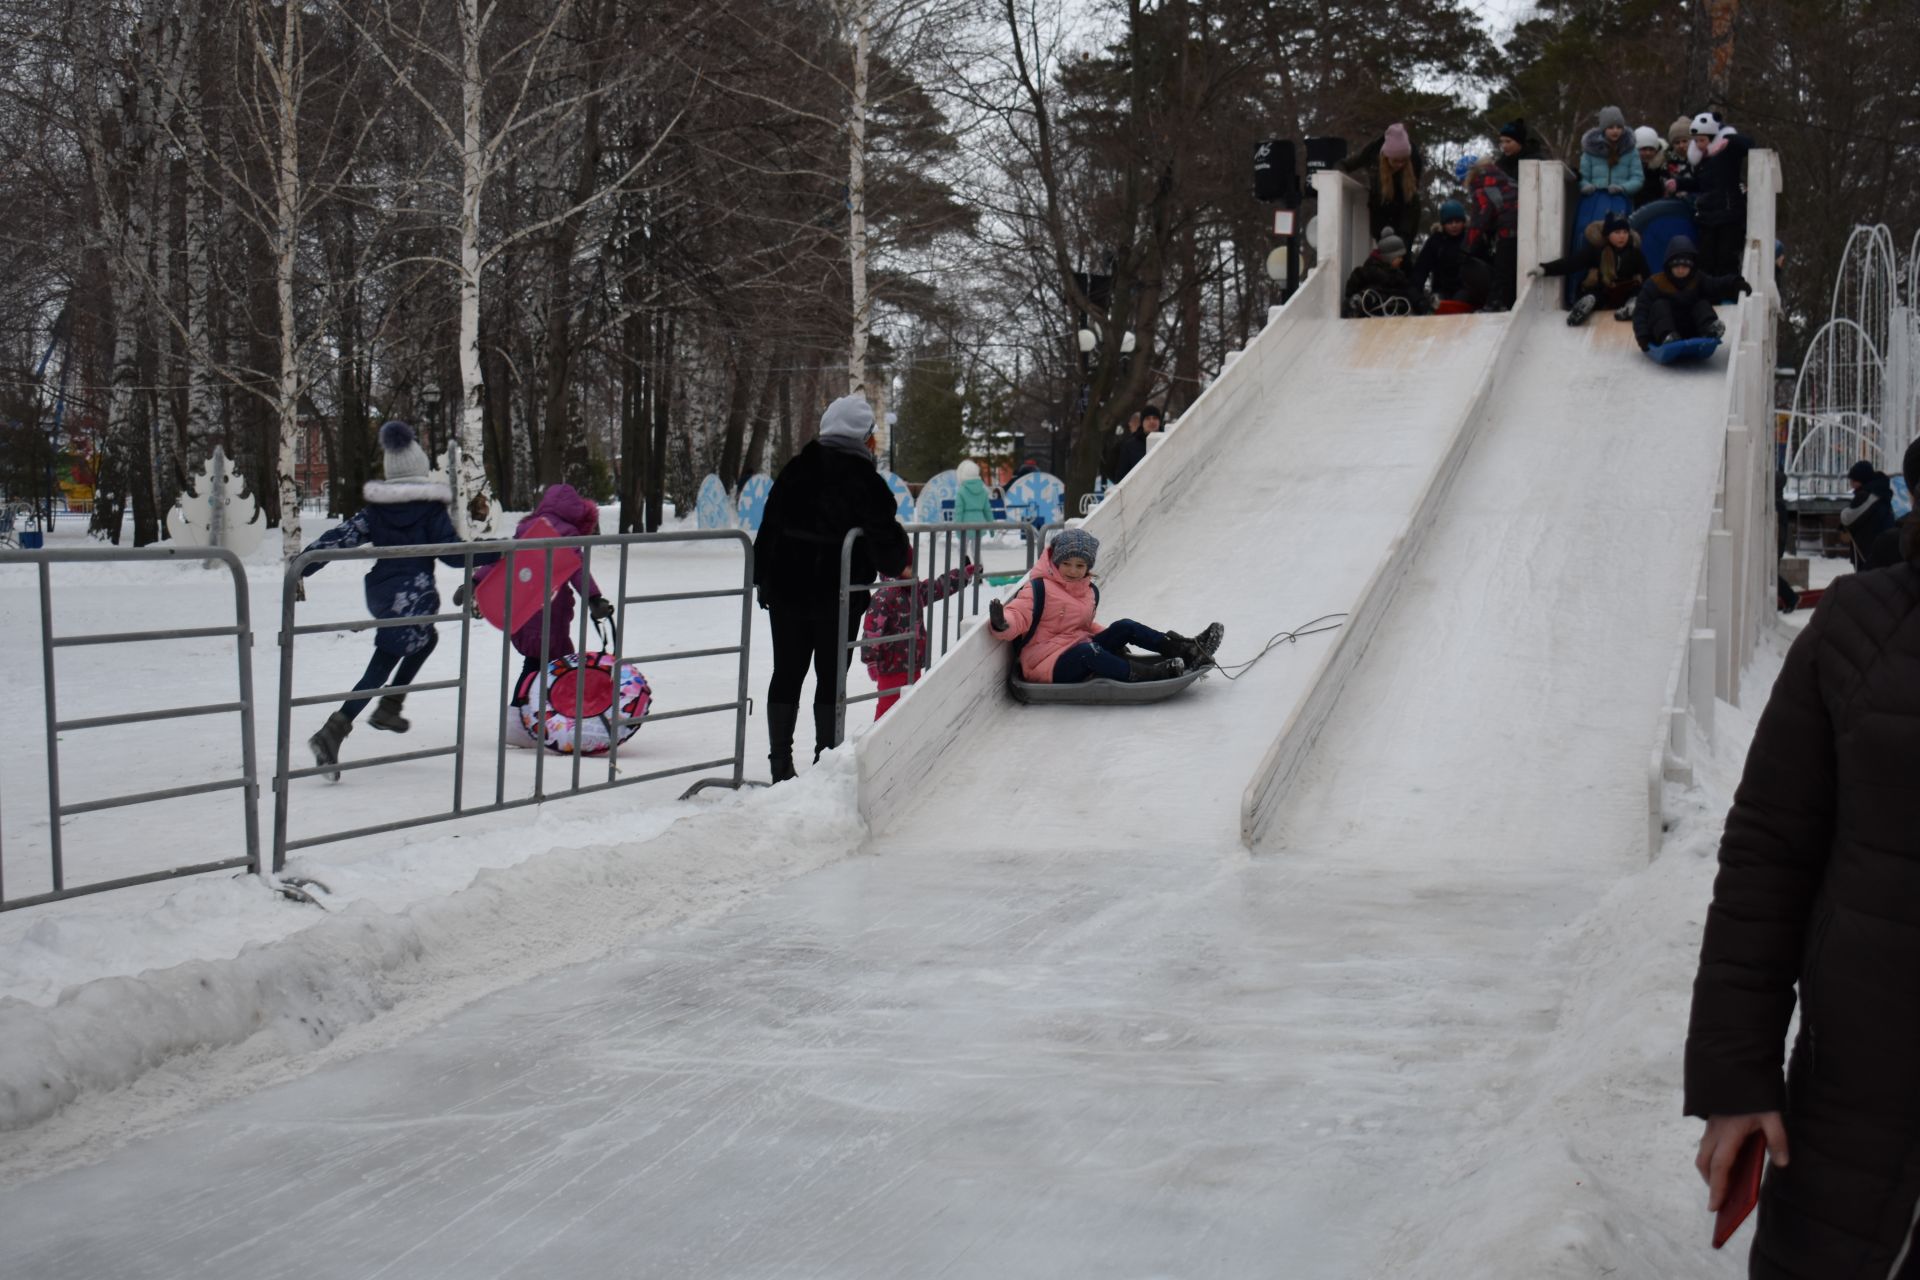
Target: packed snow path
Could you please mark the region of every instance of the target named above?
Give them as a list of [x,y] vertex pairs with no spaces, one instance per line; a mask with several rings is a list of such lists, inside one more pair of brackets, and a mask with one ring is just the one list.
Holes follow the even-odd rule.
[[[1717,416],[1719,367],[1677,380],[1653,373],[1611,321],[1577,332],[1538,314],[1495,388],[1494,407],[1408,582],[1337,707],[1280,827],[1285,850],[1249,860],[1236,846],[1239,788],[1311,666],[1313,640],[1161,709],[1085,713],[997,706],[970,725],[916,810],[865,857],[803,877],[708,927],[645,936],[622,961],[564,972],[487,1000],[415,1040],[222,1108],[94,1166],[9,1191],[0,1272],[45,1277],[147,1276],[1036,1275],[1534,1276],[1553,1273],[1545,1190],[1471,1175],[1513,1160],[1500,1128],[1543,1087],[1527,1071],[1552,1030],[1563,979],[1540,956],[1606,880],[1644,852],[1646,750],[1685,584],[1674,581],[1711,500],[1714,448],[1690,434]],[[1221,616],[1230,660],[1268,633],[1309,619],[1376,561],[1393,520],[1437,460],[1448,394],[1463,396],[1500,321],[1331,325],[1302,353],[1318,376],[1268,421],[1241,420],[1248,447],[1155,517],[1156,539],[1107,584],[1107,613],[1184,628]]]

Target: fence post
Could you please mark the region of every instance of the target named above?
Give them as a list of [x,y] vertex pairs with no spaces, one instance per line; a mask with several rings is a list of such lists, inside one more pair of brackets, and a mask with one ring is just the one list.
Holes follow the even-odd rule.
[[53,649],[50,565],[43,557],[37,564],[40,607],[40,623],[44,693],[43,701],[45,722],[51,880],[53,890],[59,893],[64,887],[58,754],[55,664]]

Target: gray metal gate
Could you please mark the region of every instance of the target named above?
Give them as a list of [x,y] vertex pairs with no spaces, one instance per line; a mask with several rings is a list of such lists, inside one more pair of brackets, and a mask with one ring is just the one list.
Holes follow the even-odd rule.
[[[49,825],[50,891],[16,898],[5,895],[4,845],[0,843],[0,910],[16,909],[72,897],[178,877],[237,868],[260,871],[260,852],[251,659],[252,638],[248,586],[241,560],[232,552],[221,548],[151,547],[0,550],[0,566],[31,564],[38,574],[40,652],[44,686],[44,722]],[[226,790],[240,791],[245,833],[245,855],[74,885],[67,884],[62,822],[66,817]],[[55,634],[52,616],[53,594],[51,569],[54,565],[191,559],[227,567],[234,585],[234,619],[231,625],[68,635]],[[56,650],[143,642],[233,637],[237,658],[237,698],[228,702],[158,708],[63,720],[58,714]],[[168,788],[116,795],[73,803],[63,800],[59,734],[181,718],[237,714],[240,764],[237,776]]]
[[[288,851],[539,803],[555,795],[577,795],[726,767],[728,774],[695,782],[686,796],[709,786],[743,787],[753,600],[753,552],[751,538],[736,529],[669,533],[582,536],[405,547],[363,547],[305,551],[289,564],[282,593],[281,647],[274,783],[273,870],[283,870]],[[734,701],[644,714],[646,723],[728,712],[735,718],[733,751],[729,756],[685,763],[633,776],[619,776],[615,751],[607,752],[605,780],[582,784],[581,719],[574,720],[569,782],[558,792],[547,790],[547,749],[536,748],[533,794],[511,798],[506,795],[506,770],[513,678],[511,634],[501,632],[498,695],[500,733],[494,747],[492,798],[474,804],[468,796],[467,710],[471,688],[470,645],[472,614],[468,608],[421,617],[310,623],[296,622],[297,588],[304,569],[315,563],[443,556],[461,558],[464,596],[474,592],[475,562],[500,554],[544,557],[543,583],[552,584],[555,553],[573,549],[581,553],[580,581],[590,578],[595,548],[611,548],[617,555],[615,638],[627,636],[627,606],[735,596],[742,600],[738,644],[618,657],[616,664],[636,665],[730,656],[737,664],[737,691]],[[457,691],[454,744],[342,761],[336,765],[292,767],[293,708],[437,690]],[[444,623],[460,625],[460,666],[457,678],[295,696],[295,641],[301,636]],[[293,839],[288,834],[292,781],[324,774],[444,757],[453,759],[448,807],[401,819],[340,829]],[[627,591],[631,553],[634,547],[703,541],[734,541],[744,553],[739,587],[634,595]],[[546,706],[549,661],[548,621],[556,591],[542,601],[538,705]],[[516,583],[531,579],[531,570],[507,573],[503,609],[511,619]],[[576,650],[586,652],[588,617],[584,599],[577,618]],[[626,718],[616,699],[608,729],[610,735],[638,720]]]
[[[848,704],[876,700],[886,695],[880,690],[848,696],[847,673],[853,650],[869,640],[849,634],[852,593],[909,585],[960,568],[968,556],[978,565],[985,535],[1017,532],[1023,537],[1026,570],[1031,571],[1038,555],[1043,533],[1028,522],[1006,521],[975,523],[933,522],[904,525],[914,551],[915,579],[881,579],[871,584],[852,583],[852,551],[864,531],[856,527],[844,536],[840,558],[840,594],[837,625],[838,651],[844,659],[836,665],[836,739],[845,741]],[[948,651],[966,619],[984,613],[984,577],[975,579],[971,587],[915,608],[913,625],[905,632],[872,638],[871,644],[907,641],[910,669],[916,682],[920,671]],[[920,630],[927,629],[929,653],[922,655],[918,639]],[[937,651],[934,617],[938,604]]]

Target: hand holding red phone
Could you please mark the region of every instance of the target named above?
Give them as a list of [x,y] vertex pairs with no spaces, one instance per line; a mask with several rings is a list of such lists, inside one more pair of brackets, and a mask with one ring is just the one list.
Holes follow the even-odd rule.
[[1709,1118],[1696,1160],[1696,1168],[1709,1186],[1709,1210],[1719,1214],[1714,1236],[1714,1248],[1722,1247],[1756,1204],[1766,1154],[1777,1168],[1788,1164],[1787,1138],[1780,1112],[1768,1112],[1741,1115],[1719,1115]]

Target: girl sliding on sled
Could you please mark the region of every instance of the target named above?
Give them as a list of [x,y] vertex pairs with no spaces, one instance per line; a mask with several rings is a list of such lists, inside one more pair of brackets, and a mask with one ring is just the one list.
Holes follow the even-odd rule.
[[[1171,679],[1212,664],[1225,630],[1220,622],[1211,623],[1194,639],[1157,631],[1126,618],[1099,630],[1095,620],[1100,594],[1090,575],[1099,549],[1098,539],[1083,529],[1071,528],[1061,533],[1041,556],[1028,582],[1006,604],[996,600],[990,606],[990,629],[995,638],[1016,643],[1022,680],[1031,683],[1073,684],[1099,678],[1123,682]],[[1127,655],[1128,646],[1150,650],[1154,658]]]

